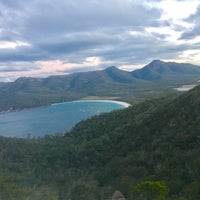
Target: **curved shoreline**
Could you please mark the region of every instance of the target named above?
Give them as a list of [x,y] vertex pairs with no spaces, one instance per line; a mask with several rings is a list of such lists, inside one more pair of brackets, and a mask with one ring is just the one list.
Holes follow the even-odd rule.
[[[46,135],[51,135],[57,133],[63,134],[67,132],[82,120],[85,120],[99,114],[111,112],[115,110],[122,110],[131,105],[125,102],[109,100],[79,100],[77,101],[73,101],[63,102],[47,106],[45,110],[39,108],[27,109],[31,112],[24,112],[23,113],[24,109],[20,111],[23,111],[17,115],[13,114],[13,110],[11,115],[6,117],[1,116],[0,120],[0,124],[2,124],[0,131],[0,136],[17,137],[27,137],[27,134],[31,133],[31,137],[42,137]],[[17,135],[13,134],[13,129],[17,128]]]
[[125,108],[129,107],[130,106],[132,105],[130,104],[125,102],[113,100],[76,100],[74,101],[69,101],[57,103],[52,104],[52,106],[59,105],[59,104],[63,104],[71,102],[108,102],[115,103],[121,105]]
[[122,105],[125,109],[126,108],[130,106],[132,105],[130,104],[125,102],[113,100],[73,100],[75,101],[70,101],[55,103],[48,105],[41,106],[29,108],[18,109],[14,110],[10,109],[5,111],[0,111],[0,115],[4,114],[8,114],[9,113],[22,111],[27,110],[29,110],[41,108],[52,106],[53,106],[61,104],[69,103],[74,102],[85,102],[83,101],[88,102],[110,102]]

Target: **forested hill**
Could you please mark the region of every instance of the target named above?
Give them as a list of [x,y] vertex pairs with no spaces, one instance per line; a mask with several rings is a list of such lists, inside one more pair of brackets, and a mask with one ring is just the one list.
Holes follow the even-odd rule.
[[83,98],[89,98],[93,97],[106,99],[110,97],[112,99],[117,99],[132,102],[130,103],[140,102],[153,97],[158,97],[175,92],[174,88],[187,84],[197,84],[197,82],[200,78],[200,67],[189,64],[166,62],[155,60],[150,63],[141,69],[130,72],[124,71],[112,66],[106,69],[97,71],[83,72],[60,76],[53,76],[45,78],[40,78],[22,77],[11,83],[0,83],[0,111],[13,110],[48,105],[52,103],[75,100]]
[[0,138],[0,199],[27,199],[32,200],[53,199],[64,200],[68,199],[75,200],[79,199],[88,200],[104,200],[109,199],[115,190],[120,190],[128,200],[143,199],[148,199],[145,195],[149,195],[149,199],[183,200],[200,200],[199,190],[200,186],[200,140],[199,135],[200,131],[200,127],[199,123],[200,119],[200,86],[196,88],[184,94],[177,97],[171,96],[164,98],[144,102],[122,110],[100,115],[79,123],[68,133],[64,137],[60,136],[49,136],[39,139],[28,139]]
[[66,137],[72,136],[77,145],[82,146],[82,155],[85,155],[85,159],[89,160],[97,166],[96,179],[103,185],[114,185],[119,188],[124,192],[128,192],[129,185],[133,185],[146,180],[151,181],[164,181],[170,190],[169,195],[171,200],[173,196],[181,196],[187,199],[195,200],[200,199],[199,193],[200,179],[200,162],[199,158],[200,152],[200,127],[199,123],[200,119],[200,87],[196,87],[195,89],[175,99],[168,98],[150,101],[137,105],[120,112],[101,116],[93,118],[77,125],[71,133]]
[[164,62],[159,60],[155,60],[150,63],[142,68],[134,71],[132,73],[135,78],[137,78],[145,80],[154,80],[160,81],[158,80],[167,81],[174,81],[175,79],[182,80],[191,80],[192,76],[194,79],[196,75],[199,75],[200,69],[198,66],[187,63],[166,62]]

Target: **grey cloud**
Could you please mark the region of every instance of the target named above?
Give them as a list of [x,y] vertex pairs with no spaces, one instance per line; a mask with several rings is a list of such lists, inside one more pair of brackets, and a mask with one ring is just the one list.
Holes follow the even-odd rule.
[[152,36],[153,34],[156,38],[163,39],[167,38],[169,35],[170,34],[163,34],[152,32]]
[[187,22],[195,24],[193,28],[184,32],[181,36],[180,39],[192,39],[200,35],[200,19],[199,21],[200,17],[200,4],[195,14],[193,14],[186,19],[184,20]]
[[0,4],[1,2],[1,6],[2,5],[8,8],[16,9],[17,8],[18,9],[22,7],[23,3],[25,3],[25,0],[16,1],[18,0],[15,1],[11,0],[1,0]]
[[164,0],[145,0],[148,2],[159,2]]
[[55,55],[59,54],[62,55],[78,53],[78,52],[82,53],[90,51],[93,52],[97,49],[103,48],[117,43],[121,40],[119,35],[109,31],[107,32],[102,32],[98,31],[100,32],[91,32],[75,34],[70,34],[64,37],[59,40],[54,41],[45,41],[40,43],[40,48],[44,49],[46,51]]
[[196,27],[189,31],[185,32],[181,35],[180,39],[185,39],[183,40],[187,39],[185,40],[189,39],[193,39],[200,35],[200,24],[198,25],[196,25]]
[[[172,59],[182,53],[181,52],[190,48],[190,46],[186,45],[181,45],[171,44],[153,35],[151,36],[148,34],[144,34],[140,36],[134,35],[136,36],[129,35],[125,33],[122,33],[123,37],[121,38],[117,34],[112,36],[119,39],[114,42],[111,40],[106,41],[107,45],[105,44],[91,52],[88,48],[84,51],[81,51],[77,54],[72,54],[68,57],[70,61],[79,62],[83,62],[86,56],[98,56],[102,58],[103,63],[109,61],[109,64],[117,66],[124,65],[136,64],[141,62],[141,60],[146,63],[153,59],[159,55],[159,59]],[[193,48],[198,48],[197,45],[194,45]]]
[[[159,55],[159,59],[172,59],[182,53],[182,51],[187,50],[191,47],[187,45],[186,44],[182,45],[171,44],[163,40],[161,45],[161,40],[157,38],[143,35],[141,38],[137,36],[127,39],[127,41],[117,45],[113,45],[113,47],[107,51],[105,50],[101,52],[97,53],[105,60],[110,60],[114,61],[114,65],[118,65],[116,66],[127,64],[135,64],[141,62],[141,60],[144,61],[148,62],[149,60],[153,60],[158,55]],[[194,47],[195,49],[195,44]]]
[[1,30],[0,33],[0,40],[6,41],[10,41],[10,42],[18,40],[21,40],[22,38],[20,35],[15,32],[11,30]]
[[0,68],[0,72],[18,72],[27,71],[31,71],[28,69],[26,68],[28,67],[24,68],[10,68],[10,65],[9,67],[8,65],[9,68]]
[[[35,61],[45,61],[59,59],[63,61],[78,63],[83,63],[86,57],[95,56],[100,57],[104,63],[112,63],[117,66],[127,64],[129,65],[147,61],[156,57],[160,59],[173,58],[188,47],[169,44],[164,40],[167,36],[166,34],[152,33],[152,35],[145,34],[145,27],[164,27],[168,26],[174,29],[184,30],[184,27],[179,27],[166,20],[160,20],[161,14],[161,10],[149,7],[145,2],[156,2],[160,0],[147,0],[143,1],[137,0],[53,0],[34,0],[30,1],[24,0],[17,1],[9,0],[2,0],[0,3],[0,40],[13,41],[17,40],[27,42],[31,46],[19,46],[14,49],[0,49],[0,60],[9,67],[7,68],[0,68],[2,72],[8,71],[29,70],[39,66],[34,66]],[[32,63],[30,65],[21,67],[17,66],[9,66],[9,62],[22,62]],[[187,19],[198,24],[199,10],[196,14]],[[130,35],[129,31],[135,31],[139,35]],[[181,37],[189,37],[190,32],[186,32]],[[74,70],[78,71],[80,67],[75,67]],[[191,32],[197,34],[198,29]],[[89,70],[86,66],[85,69]]]
[[29,61],[55,59],[64,58],[65,56],[70,58],[72,54],[76,54],[83,55],[83,52],[91,52],[90,54],[100,48],[107,49],[108,46],[119,42],[118,35],[127,30],[133,28],[137,30],[143,31],[145,26],[162,26],[162,23],[158,21],[161,14],[159,10],[147,8],[145,5],[136,1],[112,0],[109,1],[109,7],[107,0],[87,0],[89,1],[71,0],[66,1],[58,0],[48,1],[50,0],[17,1],[5,0],[0,2],[0,8],[6,7],[7,12],[3,12],[3,22],[0,26],[4,30],[0,34],[0,39],[10,41],[22,40],[32,45],[29,47],[18,48],[4,51],[0,51],[0,59],[4,61]]
[[1,49],[0,52],[0,58],[1,62],[6,62],[15,61],[17,62],[22,61],[26,61],[30,62],[35,61],[48,59],[51,57],[46,52],[42,50],[37,47],[18,47],[14,49]]
[[[85,72],[89,71],[100,70],[103,68],[100,66],[96,67],[98,66],[89,66],[91,67],[85,66],[78,67],[74,66],[76,67],[64,70],[57,70],[58,74],[59,72],[64,73],[65,73],[69,74],[79,72],[84,72],[85,70]],[[102,67],[105,68],[105,67],[106,66]],[[108,67],[107,65],[106,67]]]
[[64,35],[69,33],[73,34],[91,31],[92,32],[101,30],[106,29],[110,29],[114,32],[118,30],[120,26],[123,29],[127,29],[131,27],[137,27],[137,29],[142,29],[145,25],[152,26],[161,26],[157,20],[160,16],[160,11],[153,9],[148,9],[144,6],[134,3],[129,2],[131,1],[113,0],[109,1],[110,7],[107,0],[97,1],[87,1],[87,4],[76,0],[72,1],[67,1],[59,4],[54,0],[45,4],[45,1],[36,2],[27,15],[22,30],[26,40],[35,43],[43,42],[47,37],[53,43],[59,42],[60,38]]
[[6,62],[6,66],[4,63],[0,63],[0,73],[13,72],[25,72],[30,71],[34,69],[40,69],[40,66],[34,63],[30,62],[29,63],[25,62],[8,62],[7,64]]
[[[141,26],[149,24],[154,23],[155,18],[159,18],[160,14],[158,10],[153,9],[151,10],[146,8],[140,4],[135,3],[130,1],[114,0],[109,0],[109,5],[113,6],[108,6],[108,0],[94,1],[87,1],[87,4],[83,1],[73,0],[75,1],[63,1],[59,4],[56,0],[52,0],[51,3],[43,1],[38,2],[33,10],[32,15],[29,15],[28,19],[28,23],[30,22],[31,27],[36,30],[51,31],[55,26],[59,30],[63,29],[69,31],[91,30],[95,28],[103,27],[124,26]],[[43,10],[40,12],[42,10],[37,11],[39,7]]]

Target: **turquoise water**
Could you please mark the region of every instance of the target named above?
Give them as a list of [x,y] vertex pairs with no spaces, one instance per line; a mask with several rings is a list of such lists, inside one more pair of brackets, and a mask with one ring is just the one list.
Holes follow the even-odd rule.
[[7,113],[5,114],[0,114],[0,135],[8,137],[24,137],[22,138],[28,137],[28,134],[31,138],[34,137],[41,137],[48,134],[49,135],[58,133],[63,134],[70,130],[72,127],[80,121],[88,118],[94,115],[97,115],[104,112],[109,112],[113,110],[120,109],[124,108],[125,106],[121,104],[115,102],[105,101],[75,101],[73,102],[69,102],[54,104],[52,106],[20,111]]

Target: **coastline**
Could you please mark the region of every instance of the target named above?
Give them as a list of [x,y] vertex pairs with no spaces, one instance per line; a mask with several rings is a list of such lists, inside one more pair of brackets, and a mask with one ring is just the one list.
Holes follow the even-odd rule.
[[[130,104],[120,101],[107,100],[84,100],[72,101],[57,103],[58,106],[52,107],[54,106],[45,106],[47,109],[44,110],[39,107],[30,108],[21,110],[16,111],[16,110],[4,115],[0,115],[0,124],[2,124],[0,130],[1,136],[20,137],[27,137],[29,133],[33,137],[42,137],[45,135],[51,135],[57,133],[66,133],[78,123],[82,120],[87,119],[95,115],[98,115],[102,113],[106,113],[111,112],[115,110],[122,110],[131,105]],[[16,136],[13,131],[16,126],[17,131],[18,129]],[[23,112],[28,109],[31,112]]]
[[51,104],[53,106],[61,104],[63,104],[71,102],[108,102],[115,103],[121,105],[125,108],[129,107],[130,106],[132,105],[126,102],[119,101],[113,100],[105,100],[101,99],[97,100],[98,99],[94,100],[81,100],[69,101],[57,103]]
[[114,100],[107,99],[109,100],[103,99],[98,99],[92,100],[94,99],[88,100],[90,99],[86,100],[87,99],[83,100],[79,99],[81,100],[68,101],[64,102],[53,103],[53,104],[41,106],[29,108],[18,109],[14,110],[16,109],[9,109],[4,111],[0,111],[0,115],[7,114],[13,112],[18,112],[26,110],[30,110],[34,109],[43,108],[51,106],[56,106],[56,105],[68,103],[73,102],[85,102],[83,101],[90,102],[110,102],[122,105],[125,109],[126,108],[130,106],[132,105],[126,102]]
[[42,106],[33,107],[18,109],[9,109],[4,111],[0,111],[0,116],[2,114],[6,114],[14,112],[18,112],[23,111],[36,109],[49,107],[52,106],[51,103],[50,105],[46,105]]

